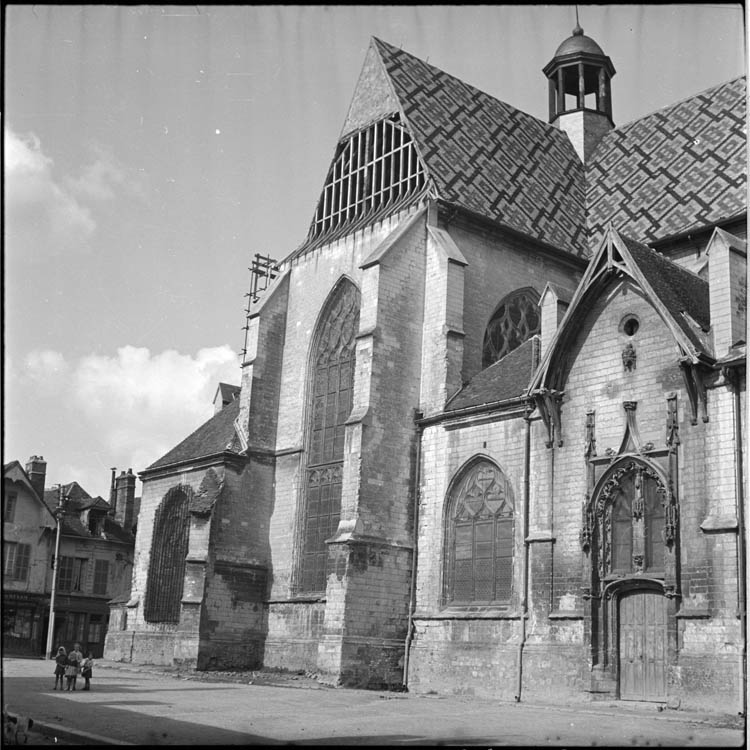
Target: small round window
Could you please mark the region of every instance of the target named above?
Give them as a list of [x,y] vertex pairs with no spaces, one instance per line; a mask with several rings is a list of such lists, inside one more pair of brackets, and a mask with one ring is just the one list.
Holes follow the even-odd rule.
[[638,318],[634,315],[626,315],[623,319],[620,325],[620,331],[630,337],[634,336],[639,329],[640,325]]

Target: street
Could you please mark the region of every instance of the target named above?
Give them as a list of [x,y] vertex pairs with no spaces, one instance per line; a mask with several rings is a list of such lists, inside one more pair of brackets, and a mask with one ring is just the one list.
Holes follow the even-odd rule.
[[53,691],[53,663],[43,660],[3,658],[3,699],[10,712],[34,718],[36,727],[29,744],[96,744],[178,745],[299,744],[454,745],[495,746],[665,746],[722,747],[743,746],[745,737],[744,722],[736,716],[657,710],[654,704],[588,704],[574,706],[546,706],[497,702],[465,696],[416,695],[330,688],[291,678],[283,685],[243,684],[187,678],[149,667],[143,668],[103,661],[96,662],[91,692]]

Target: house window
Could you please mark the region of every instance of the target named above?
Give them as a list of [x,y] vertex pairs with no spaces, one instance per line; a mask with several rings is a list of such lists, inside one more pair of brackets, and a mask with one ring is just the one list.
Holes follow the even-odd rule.
[[65,629],[65,640],[71,643],[77,643],[84,644],[84,637],[86,621],[86,614],[81,612],[70,612],[66,614]]
[[87,560],[84,558],[62,557],[60,560],[60,564],[58,582],[58,587],[59,591],[80,592],[84,591]]
[[484,337],[482,367],[486,368],[515,349],[528,339],[539,333],[541,324],[538,306],[539,297],[535,290],[527,288],[515,292],[503,299],[494,312],[486,328]]
[[155,513],[153,537],[151,547],[151,554],[144,606],[144,618],[150,622],[179,622],[189,535],[189,500],[185,491],[179,487],[174,487],[166,494]]
[[392,212],[420,196],[426,185],[426,174],[411,138],[404,125],[394,115],[348,136],[340,142],[319,201],[308,239],[313,240],[329,236],[338,228],[346,229],[366,217],[372,218],[375,214]]
[[3,521],[6,522],[13,523],[14,521],[17,501],[17,493],[13,492],[5,492],[3,498]]
[[96,595],[106,595],[108,587],[109,565],[109,561],[100,559],[95,561],[94,574],[93,593]]
[[3,636],[18,639],[30,639],[32,633],[33,613],[32,609],[28,608],[3,607]]
[[4,574],[8,580],[23,581],[27,581],[30,562],[31,545],[15,543],[5,543],[4,568]]
[[514,523],[514,504],[510,485],[502,471],[493,463],[481,458],[465,469],[454,484],[447,503],[444,590],[444,602],[451,605],[488,604],[508,604],[512,590]]
[[308,458],[306,470],[306,511],[303,529],[301,577],[299,588],[303,592],[324,591],[326,586],[328,552],[325,540],[333,535],[338,525],[340,512],[345,430],[345,423],[351,412],[355,357],[355,338],[359,323],[360,294],[355,285],[344,279],[333,292],[318,326],[313,349],[311,390],[312,398],[308,428]]
[[88,629],[88,637],[87,641],[89,646],[94,643],[100,643],[103,639],[103,629],[104,627],[102,615],[96,615],[92,614],[89,618]]

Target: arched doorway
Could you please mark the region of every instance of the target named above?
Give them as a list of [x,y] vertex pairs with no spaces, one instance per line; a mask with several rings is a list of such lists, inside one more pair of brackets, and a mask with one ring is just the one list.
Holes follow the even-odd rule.
[[592,689],[611,693],[623,700],[664,701],[667,696],[668,669],[676,656],[676,529],[677,509],[665,472],[655,463],[642,456],[627,455],[607,466],[595,484],[590,501],[586,504],[582,540],[584,544],[584,588],[588,591],[587,624],[591,650]]

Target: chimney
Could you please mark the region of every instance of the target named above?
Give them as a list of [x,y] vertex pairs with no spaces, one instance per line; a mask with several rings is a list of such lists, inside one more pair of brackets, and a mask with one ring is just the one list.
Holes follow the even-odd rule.
[[43,500],[46,477],[46,462],[43,457],[34,455],[29,458],[25,468],[31,483],[40,498]]
[[120,475],[116,479],[115,492],[116,490],[116,505],[115,522],[128,532],[132,529],[134,512],[134,506],[136,477],[129,468],[127,472],[122,471]]
[[109,498],[109,502],[110,506],[109,515],[114,517],[116,513],[117,502],[116,485],[116,467],[111,467],[111,480]]

